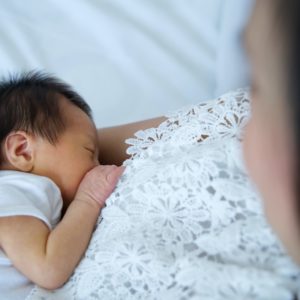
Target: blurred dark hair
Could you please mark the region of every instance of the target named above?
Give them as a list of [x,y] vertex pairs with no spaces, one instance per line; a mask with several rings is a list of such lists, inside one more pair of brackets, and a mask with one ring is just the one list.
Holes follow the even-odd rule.
[[[0,80],[0,146],[8,134],[13,131],[22,130],[26,132],[38,135],[46,139],[53,144],[57,142],[59,134],[62,133],[66,125],[59,104],[63,96],[71,103],[78,107],[92,119],[91,110],[87,103],[83,99],[83,98],[68,85],[55,77],[46,73],[37,71],[32,71],[24,73],[12,75]],[[2,157],[0,157],[0,164],[2,161]]]

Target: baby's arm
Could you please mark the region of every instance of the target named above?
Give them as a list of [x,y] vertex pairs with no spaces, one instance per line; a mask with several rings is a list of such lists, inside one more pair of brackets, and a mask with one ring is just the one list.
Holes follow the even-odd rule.
[[114,188],[124,169],[113,166],[98,166],[87,173],[81,183],[74,199],[67,210],[62,220],[52,232],[41,220],[36,218],[27,216],[4,217],[0,219],[0,245],[7,255],[12,261],[16,268],[20,270],[24,275],[39,286],[49,289],[54,289],[59,287],[65,283],[71,275],[87,247],[100,211],[108,197]]

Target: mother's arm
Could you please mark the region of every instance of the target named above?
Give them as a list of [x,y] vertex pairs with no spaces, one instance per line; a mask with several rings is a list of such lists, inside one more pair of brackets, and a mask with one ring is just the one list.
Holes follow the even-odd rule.
[[134,133],[138,131],[153,127],[157,127],[161,123],[167,119],[164,117],[160,117],[136,122],[112,127],[102,128],[98,129],[99,156],[99,160],[101,164],[111,164],[120,165],[129,157],[126,153],[128,146],[124,141],[128,138],[133,137]]

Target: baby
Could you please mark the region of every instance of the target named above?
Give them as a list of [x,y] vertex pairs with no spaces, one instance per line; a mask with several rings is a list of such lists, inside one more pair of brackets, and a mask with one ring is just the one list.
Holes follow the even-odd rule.
[[1,299],[24,299],[31,289],[34,283],[48,289],[58,288],[67,281],[86,250],[99,214],[124,169],[116,166],[100,166],[98,160],[97,132],[91,116],[90,108],[84,100],[67,85],[53,77],[37,72],[31,72],[0,82],[0,141],[1,145],[0,162],[0,291]]

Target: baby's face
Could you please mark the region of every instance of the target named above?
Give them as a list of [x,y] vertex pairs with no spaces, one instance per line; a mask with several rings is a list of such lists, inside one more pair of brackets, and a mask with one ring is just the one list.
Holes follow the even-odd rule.
[[62,111],[66,119],[66,129],[60,136],[58,141],[54,146],[44,139],[39,139],[37,144],[38,150],[36,154],[33,173],[40,175],[49,177],[57,184],[61,191],[64,202],[65,209],[74,198],[78,187],[82,179],[87,172],[99,164],[98,159],[98,155],[97,132],[94,124],[88,116],[79,108],[63,99],[61,106]]

